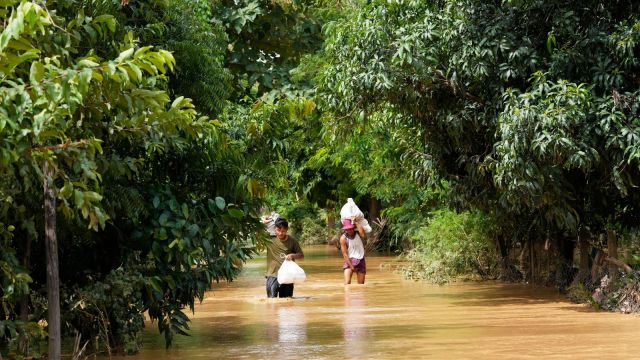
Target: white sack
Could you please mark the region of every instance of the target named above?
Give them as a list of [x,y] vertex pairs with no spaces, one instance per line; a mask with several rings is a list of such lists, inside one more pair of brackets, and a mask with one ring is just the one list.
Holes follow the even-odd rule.
[[363,213],[358,207],[355,203],[352,198],[348,198],[347,202],[342,208],[340,212],[341,220],[348,219],[353,219],[357,223],[361,225],[366,233],[371,233],[372,229],[368,222],[364,217]]
[[340,212],[341,218],[342,220],[347,219],[354,219],[357,221],[358,219],[362,219],[364,218],[364,214],[362,212],[355,203],[352,198],[348,198],[347,202],[342,208]]
[[363,218],[355,221],[358,223],[362,226],[365,233],[369,233],[372,231],[372,227],[371,227],[366,219]]

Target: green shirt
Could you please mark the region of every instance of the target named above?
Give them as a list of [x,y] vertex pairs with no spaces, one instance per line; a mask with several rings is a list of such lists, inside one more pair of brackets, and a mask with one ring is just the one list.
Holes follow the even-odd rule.
[[292,253],[302,253],[302,250],[297,240],[288,234],[286,241],[281,241],[279,238],[275,237],[271,239],[271,243],[267,245],[267,270],[265,276],[277,277],[277,273],[284,260],[285,256]]

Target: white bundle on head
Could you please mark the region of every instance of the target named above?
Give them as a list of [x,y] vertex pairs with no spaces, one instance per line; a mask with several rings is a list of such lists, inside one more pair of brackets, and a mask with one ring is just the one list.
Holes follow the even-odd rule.
[[371,233],[372,229],[368,222],[364,217],[363,213],[355,203],[352,198],[348,198],[347,202],[342,208],[340,212],[341,220],[347,219],[351,219],[358,223],[362,226],[366,233]]

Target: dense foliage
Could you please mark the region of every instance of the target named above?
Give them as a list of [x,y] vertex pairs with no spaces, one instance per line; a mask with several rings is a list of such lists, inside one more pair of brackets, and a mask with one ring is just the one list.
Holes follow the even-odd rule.
[[[107,348],[120,348],[128,336],[133,339],[142,327],[142,312],[147,310],[170,345],[174,333],[184,334],[189,322],[183,310],[192,307],[214,280],[232,279],[242,262],[251,253],[256,234],[258,201],[243,186],[238,160],[243,159],[240,151],[220,129],[220,124],[198,114],[188,97],[171,98],[169,92],[181,89],[167,77],[177,62],[171,52],[140,44],[133,33],[125,31],[111,14],[96,15],[90,1],[82,12],[81,3],[64,2],[46,7],[30,2],[6,2],[2,10],[4,28],[0,37],[1,107],[0,116],[2,177],[0,183],[2,226],[2,341],[15,340],[18,333],[26,337],[48,308],[38,298],[45,287],[44,274],[46,263],[41,245],[43,240],[42,185],[46,181],[54,188],[58,202],[58,236],[60,240],[62,309],[64,332],[80,331],[84,340],[100,336]],[[42,169],[46,162],[53,170],[53,176],[47,178]]]
[[570,263],[578,232],[598,246],[597,237],[607,229],[634,226],[638,213],[636,194],[628,190],[637,182],[639,166],[636,155],[639,144],[640,126],[638,119],[638,5],[632,1],[567,3],[558,1],[517,1],[489,2],[468,0],[431,2],[409,1],[373,1],[355,6],[349,16],[326,26],[326,56],[329,63],[320,80],[327,106],[337,113],[334,128],[347,129],[378,126],[380,113],[391,111],[409,130],[399,143],[407,173],[428,185],[444,179],[448,182],[446,201],[454,207],[480,209],[492,215],[503,227],[496,239],[502,249],[523,246],[525,241],[544,242],[551,238],[559,257]]
[[[452,1],[382,0],[219,0],[135,1],[73,0],[36,2],[0,0],[0,347],[15,347],[21,354],[37,354],[37,342],[45,337],[46,286],[44,183],[55,191],[63,323],[63,334],[94,340],[93,349],[137,351],[145,310],[170,344],[174,334],[185,334],[188,328],[187,308],[192,309],[214,280],[231,280],[265,235],[257,216],[272,209],[290,219],[292,230],[306,242],[321,242],[335,233],[339,209],[348,197],[354,197],[382,238],[379,249],[408,251],[411,276],[441,283],[472,272],[486,278],[507,275],[566,288],[573,275],[574,250],[579,243],[583,276],[616,231],[628,255],[622,262],[637,270],[637,236],[640,172],[640,4],[631,0],[570,2],[555,0]],[[636,277],[628,274],[624,287],[633,289]],[[597,279],[579,284],[590,292]]]

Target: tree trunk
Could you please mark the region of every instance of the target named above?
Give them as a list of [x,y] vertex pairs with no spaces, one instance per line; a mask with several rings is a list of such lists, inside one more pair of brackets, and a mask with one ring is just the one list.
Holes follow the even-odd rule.
[[[27,335],[24,330],[19,335],[18,347],[20,354],[26,357],[28,356],[29,348],[29,340]],[[29,313],[29,298],[26,294],[20,301],[20,320],[26,323],[28,321]],[[31,236],[27,235],[25,253],[22,263],[23,266],[26,271],[29,272],[30,264],[30,260],[31,246],[32,240]]]
[[373,221],[377,220],[380,216],[381,208],[381,202],[377,199],[373,197],[371,197],[369,203],[369,221],[373,222]]
[[590,246],[586,235],[580,235],[579,242],[580,258],[579,269],[580,273],[587,274],[589,273],[589,258]]
[[521,250],[520,254],[518,258],[519,265],[519,269],[523,276],[523,279],[526,283],[526,281],[530,281],[530,277],[529,268],[527,263],[527,259],[526,255],[529,250],[529,239],[526,239],[523,244]]
[[[617,240],[616,235],[614,230],[607,230],[608,248],[608,257],[614,259],[618,259],[618,253]],[[609,262],[608,267],[609,277],[611,280],[610,285],[617,281],[618,277],[618,272],[617,267],[614,262]]]
[[591,270],[591,281],[594,282],[600,279],[598,277],[600,268],[603,264],[605,256],[606,257],[602,252],[598,250],[594,258]]
[[536,275],[535,270],[535,245],[534,247],[535,242],[531,239],[529,240],[530,264],[530,278],[531,284],[535,284],[536,279],[535,278]]
[[48,320],[48,334],[49,338],[48,351],[48,359],[59,360],[61,356],[61,334],[60,311],[59,278],[58,250],[56,230],[56,199],[54,190],[51,186],[53,182],[53,173],[46,161],[43,166],[44,180],[45,240],[47,267]]
[[506,250],[506,245],[502,235],[500,234],[495,237],[494,242],[495,240],[495,245],[496,251],[499,257],[501,270],[501,274],[506,274],[507,272],[507,256],[508,254]]
[[569,266],[572,267],[574,262],[574,252],[576,244],[576,243],[573,238],[568,238],[563,236],[562,239],[562,257]]
[[327,217],[327,242],[331,242],[332,237],[334,236],[335,228],[335,216],[332,210],[330,209],[326,209]]
[[562,235],[558,235],[557,240],[557,252],[555,284],[560,291],[564,292],[574,279],[573,265],[574,261],[574,253],[576,242],[574,239]]

